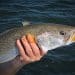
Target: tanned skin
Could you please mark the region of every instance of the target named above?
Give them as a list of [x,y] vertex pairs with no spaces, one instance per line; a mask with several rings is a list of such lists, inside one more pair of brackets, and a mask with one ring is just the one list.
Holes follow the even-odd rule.
[[30,35],[32,34],[28,34],[25,36],[26,35],[23,36],[19,39],[17,39],[16,44],[18,48],[20,55],[21,56],[18,56],[14,59],[11,61],[1,64],[0,65],[0,75],[15,75],[18,70],[25,65],[33,62],[38,61],[47,53],[43,51],[45,50],[41,50],[38,46],[35,40],[34,36]]

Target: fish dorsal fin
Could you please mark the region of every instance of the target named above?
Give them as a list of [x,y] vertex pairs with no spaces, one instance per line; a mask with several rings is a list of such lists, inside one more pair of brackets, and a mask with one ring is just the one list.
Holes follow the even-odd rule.
[[27,26],[31,24],[31,23],[27,21],[23,21],[22,24],[23,26]]

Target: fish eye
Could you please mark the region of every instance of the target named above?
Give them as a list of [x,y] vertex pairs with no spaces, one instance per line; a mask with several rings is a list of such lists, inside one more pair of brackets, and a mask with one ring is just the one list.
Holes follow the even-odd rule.
[[63,31],[58,32],[61,34],[59,35],[65,35],[67,33]]

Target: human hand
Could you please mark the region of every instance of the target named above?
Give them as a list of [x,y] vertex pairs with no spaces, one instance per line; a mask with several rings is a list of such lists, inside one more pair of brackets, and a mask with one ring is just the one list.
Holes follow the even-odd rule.
[[28,36],[22,36],[22,37],[19,41],[19,38],[16,43],[20,54],[20,60],[24,62],[26,64],[33,62],[38,61],[47,53],[45,52],[39,48],[37,44],[36,43],[35,39],[34,38],[31,34],[26,35]]

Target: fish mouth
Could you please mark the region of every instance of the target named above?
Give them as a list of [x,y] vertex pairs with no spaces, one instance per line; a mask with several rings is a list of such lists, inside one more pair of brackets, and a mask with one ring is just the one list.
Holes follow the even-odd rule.
[[73,30],[70,32],[70,36],[68,40],[67,39],[67,44],[74,43],[75,41],[75,30]]

